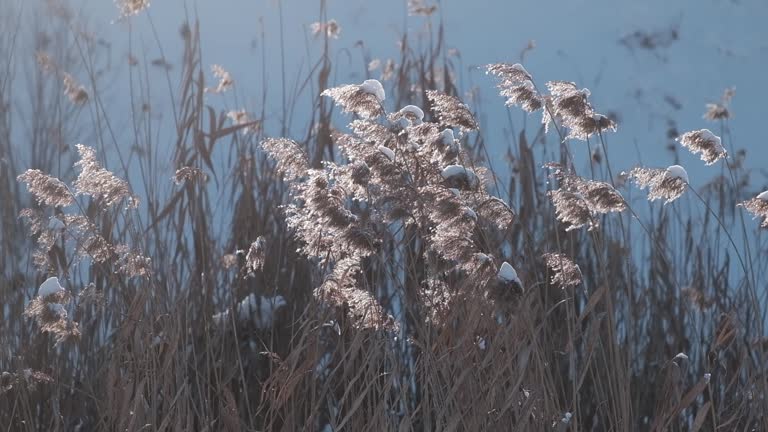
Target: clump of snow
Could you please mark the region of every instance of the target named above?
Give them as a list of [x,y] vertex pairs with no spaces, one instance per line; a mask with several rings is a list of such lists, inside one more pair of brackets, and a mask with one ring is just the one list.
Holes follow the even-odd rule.
[[63,221],[62,221],[58,218],[54,216],[49,219],[48,228],[49,230],[56,231],[60,231],[65,229],[65,225]]
[[441,132],[441,139],[444,145],[453,145],[455,140],[454,131],[451,129],[446,129]]
[[568,412],[566,412],[561,420],[562,423],[567,424],[569,423],[572,417],[572,413]]
[[475,186],[479,181],[474,171],[461,165],[448,165],[443,169],[441,174],[444,179],[448,180],[448,179],[465,177],[470,186]]
[[678,165],[672,165],[667,168],[666,172],[666,176],[673,178],[678,178],[682,179],[685,183],[689,183],[689,179],[688,175],[686,171],[682,166]]
[[394,162],[395,160],[395,155],[394,151],[384,146],[378,146],[378,150],[386,156],[390,161]]
[[722,149],[723,147],[722,148],[721,138],[713,133],[708,129],[702,129],[699,131],[699,135],[702,140],[714,142],[717,148]]
[[[252,292],[250,295],[237,304],[237,316],[240,321],[247,321],[251,320],[257,328],[264,330],[273,327],[276,311],[287,304],[284,298],[280,295],[273,297],[256,296]],[[229,317],[229,310],[214,314],[212,318],[215,324],[220,324],[226,321]]]
[[705,382],[705,383],[709,383],[711,379],[711,374],[709,373],[705,373],[703,377]]
[[372,79],[366,80],[359,86],[361,90],[365,92],[373,95],[381,102],[385,101],[385,93],[384,89],[382,85],[378,80]]
[[421,124],[423,120],[424,116],[424,112],[420,107],[413,105],[407,105],[400,110],[400,113],[405,114],[411,113],[415,119],[411,122],[414,124]]
[[677,359],[684,360],[688,360],[688,356],[685,353],[681,352],[675,356],[673,360],[679,360]]
[[65,291],[64,287],[61,286],[57,277],[50,277],[41,284],[38,290],[38,296],[44,298],[50,295]]
[[476,339],[476,344],[480,350],[484,351],[487,347],[487,342],[485,338],[481,337],[478,336]]
[[768,190],[767,190],[757,195],[757,199],[763,200],[764,201],[768,201]]
[[516,271],[512,265],[505,261],[501,265],[499,270],[497,276],[501,279],[508,282],[515,282],[523,286],[518,276]]

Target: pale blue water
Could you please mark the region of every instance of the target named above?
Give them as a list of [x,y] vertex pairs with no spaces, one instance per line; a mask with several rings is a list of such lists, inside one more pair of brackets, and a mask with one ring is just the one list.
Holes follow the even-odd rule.
[[[525,65],[541,87],[548,80],[570,80],[591,90],[593,104],[602,112],[612,111],[620,114],[619,133],[609,135],[609,154],[615,172],[633,167],[641,156],[643,164],[663,167],[675,162],[666,148],[668,120],[674,120],[679,132],[709,127],[719,134],[717,125],[702,120],[705,103],[718,100],[724,88],[734,86],[732,131],[736,146],[749,150],[748,167],[764,168],[768,153],[763,135],[764,100],[768,100],[768,87],[762,84],[768,65],[768,2],[757,0],[612,1],[608,0],[515,1],[501,0],[470,1],[442,0],[433,21],[444,20],[447,45],[461,52],[461,81],[466,89],[477,85],[483,102],[481,123],[492,156],[502,156],[508,142],[502,130],[508,127],[502,98],[496,95],[492,80],[476,66],[502,61],[515,62],[530,39],[538,46],[526,56]],[[246,107],[253,112],[261,111],[262,78],[261,47],[267,47],[268,114],[274,121],[281,115],[281,75],[278,1],[155,1],[148,10],[170,63],[177,63],[182,44],[177,32],[187,7],[190,14],[201,18],[204,63],[223,65],[235,77],[238,97],[210,95],[207,102],[220,109]],[[341,38],[332,42],[336,84],[361,81],[365,66],[356,41],[363,40],[372,58],[397,58],[399,38],[405,29],[413,35],[423,32],[426,18],[406,15],[406,1],[328,0],[328,18],[335,18],[342,27]],[[282,4],[287,88],[292,89],[317,59],[322,44],[309,36],[308,24],[319,20],[319,1],[284,0]],[[104,38],[114,43],[113,54],[127,52],[127,25],[110,23],[118,14],[110,1],[82,0],[77,2]],[[132,18],[134,47],[145,47],[149,60],[160,56],[145,15]],[[693,184],[701,184],[720,170],[707,169],[697,157],[680,150],[680,163],[687,168]],[[632,51],[618,41],[637,31],[658,33],[662,46],[652,51],[637,47]],[[300,103],[291,124],[303,126],[306,111]],[[157,94],[166,92],[163,75],[155,68]],[[127,84],[109,89],[126,103]],[[586,147],[577,141],[572,147],[577,157],[587,156]],[[513,108],[512,117],[519,131],[525,115]],[[766,177],[758,176],[756,188],[764,185]],[[535,125],[539,120],[538,113],[527,120]],[[260,22],[264,24],[265,40],[261,40]],[[678,38],[671,38],[670,29],[675,29]],[[117,112],[128,107],[110,106]]]

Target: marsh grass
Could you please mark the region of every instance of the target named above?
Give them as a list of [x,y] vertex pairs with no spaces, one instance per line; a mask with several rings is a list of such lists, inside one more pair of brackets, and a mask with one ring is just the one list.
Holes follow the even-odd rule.
[[[719,147],[686,144],[712,163],[728,164],[729,177],[712,173],[712,181],[692,195],[690,182],[663,169],[638,168],[631,175],[666,204],[626,198],[638,192],[611,174],[607,160],[595,160],[590,175],[575,172],[570,154],[608,145],[603,134],[617,124],[594,111],[586,90],[564,80],[543,85],[520,65],[491,64],[501,92],[515,116],[541,110],[545,124],[511,134],[507,166],[490,166],[476,113],[484,107],[463,103],[455,76],[462,66],[445,48],[444,30],[432,4],[409,2],[410,11],[425,21],[426,37],[418,51],[412,41],[425,35],[403,34],[399,59],[386,60],[382,77],[386,100],[354,84],[330,83],[338,24],[327,17],[321,1],[319,28],[311,30],[323,48],[295,101],[284,95],[282,113],[308,99],[313,107],[309,124],[289,129],[287,113],[279,121],[282,138],[270,137],[264,110],[246,120],[216,107],[211,98],[238,92],[236,81],[221,65],[212,69],[218,84],[205,81],[212,68],[202,60],[200,23],[187,19],[181,30],[184,46],[177,68],[163,68],[171,105],[175,141],[168,171],[153,130],[149,68],[142,53],[130,52],[130,151],[116,137],[101,91],[109,74],[100,72],[102,49],[74,30],[77,17],[58,3],[50,3],[49,40],[69,41],[70,55],[45,62],[30,79],[32,123],[17,132],[19,112],[0,109],[0,204],[2,256],[0,260],[0,425],[3,430],[311,430],[759,430],[768,428],[764,329],[765,245],[759,242],[757,223],[744,223],[738,203],[756,216],[768,219],[765,201],[749,192],[748,172]],[[0,36],[6,62],[0,76],[0,105],[10,106],[17,62],[35,62],[47,46],[29,50],[18,42],[20,26]],[[58,276],[67,292],[59,298],[36,297],[38,286],[49,276]],[[121,19],[152,18],[146,2],[120,2]],[[82,77],[77,85],[49,77],[54,65]],[[726,117],[709,115],[722,125],[721,141],[732,145]],[[551,123],[560,141],[554,149],[545,139]],[[30,143],[27,155],[14,143],[18,133]]]

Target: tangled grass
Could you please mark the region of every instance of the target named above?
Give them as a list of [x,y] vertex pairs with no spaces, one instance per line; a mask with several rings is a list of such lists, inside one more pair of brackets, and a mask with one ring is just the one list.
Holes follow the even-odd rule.
[[[32,161],[21,157],[11,132],[10,111],[0,111],[0,154],[8,155],[0,179],[0,243],[5,254],[0,258],[0,424],[10,430],[308,430],[768,430],[764,305],[766,246],[756,235],[768,219],[768,195],[748,190],[748,172],[725,153],[730,115],[709,106],[706,119],[720,123],[723,137],[704,129],[681,136],[679,142],[709,164],[722,163],[728,171],[697,191],[683,167],[636,168],[618,178],[576,172],[569,153],[586,151],[581,140],[607,146],[605,132],[618,126],[591,106],[588,90],[562,80],[542,85],[521,64],[499,63],[488,66],[507,105],[542,117],[542,124],[513,137],[507,176],[487,168],[477,107],[462,101],[450,71],[436,75],[438,57],[403,48],[401,59],[363,65],[373,70],[384,64],[381,80],[331,86],[330,40],[340,38],[338,22],[324,18],[311,28],[325,48],[309,79],[322,84],[312,93],[314,121],[293,139],[269,137],[266,119],[242,109],[214,108],[216,98],[239,91],[229,71],[202,63],[199,27],[191,21],[183,26],[184,51],[178,75],[163,69],[174,90],[176,139],[169,171],[162,173],[151,110],[137,97],[130,104],[136,150],[126,160],[117,141],[100,134],[99,146],[76,145],[76,156],[63,147],[31,140]],[[79,116],[80,110],[103,104],[94,67],[102,66],[98,43],[56,61],[38,51],[40,97],[33,106],[40,127],[31,135],[49,137],[51,131],[79,143],[83,127],[102,132],[117,119]],[[117,2],[122,19],[138,19],[150,2]],[[432,20],[437,6],[411,0],[409,13]],[[74,38],[71,14],[58,10],[60,38]],[[626,198],[633,193],[627,178],[667,205]],[[426,53],[446,50],[439,32],[424,49]],[[550,150],[543,137],[557,132],[561,146]],[[210,69],[218,82],[206,88],[205,75]],[[75,72],[92,80],[85,86],[74,81]],[[51,71],[70,70],[63,84]],[[744,211],[763,221],[751,225]],[[593,162],[611,172],[607,159]],[[137,55],[126,66],[137,67]]]

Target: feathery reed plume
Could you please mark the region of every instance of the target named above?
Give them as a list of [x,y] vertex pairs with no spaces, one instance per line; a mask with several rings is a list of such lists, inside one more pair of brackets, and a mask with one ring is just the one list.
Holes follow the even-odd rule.
[[[608,130],[616,131],[616,124],[607,117],[595,112],[588,100],[591,92],[587,89],[578,89],[575,83],[563,81],[551,81],[546,84],[550,92],[553,114],[556,118],[560,118],[563,125],[570,130],[569,134],[566,138],[585,140],[591,135]],[[544,116],[543,121],[547,123],[551,120],[548,116]]]
[[341,27],[335,19],[332,19],[326,22],[315,22],[310,25],[310,29],[312,33],[313,37],[317,38],[321,36],[321,35],[325,35],[327,38],[338,39],[341,31]]
[[150,258],[133,251],[126,245],[119,245],[115,247],[115,252],[118,257],[116,264],[118,271],[122,274],[129,277],[142,277],[149,278],[152,274],[152,262]]
[[216,87],[206,87],[204,91],[212,93],[222,93],[230,89],[234,86],[234,81],[230,73],[227,71],[220,65],[215,64],[210,67],[215,78],[219,80]]
[[359,288],[357,280],[360,269],[360,259],[363,257],[353,254],[348,257],[337,261],[331,274],[327,276],[322,285],[315,290],[313,294],[316,299],[322,303],[345,310],[353,326],[359,328],[396,330],[398,326],[393,317],[387,314],[375,297],[367,290]]
[[172,178],[171,178],[176,185],[180,185],[188,181],[200,181],[204,182],[207,181],[207,176],[200,168],[188,166],[187,167],[183,167],[177,170]]
[[609,183],[585,179],[576,175],[566,173],[563,167],[557,163],[549,163],[544,166],[554,170],[552,176],[560,182],[561,188],[548,192],[555,207],[557,219],[566,224],[566,232],[586,225],[590,231],[599,225],[598,221],[594,216],[598,214],[604,214],[624,211],[627,207],[626,203],[620,193]]
[[[430,248],[439,254],[444,260],[453,261],[459,263],[469,260],[474,254],[478,252],[477,247],[471,237],[471,233],[475,230],[475,221],[464,207],[459,207],[459,214],[451,218],[435,220],[436,225],[432,233],[429,237],[430,243]],[[434,221],[436,215],[432,213],[431,217]]]
[[25,387],[29,391],[35,391],[40,384],[52,384],[55,380],[48,374],[40,371],[27,368],[18,373],[3,372],[0,376],[0,395],[7,391],[11,390],[15,387],[20,388]]
[[702,118],[711,121],[726,120],[732,117],[729,108],[730,103],[735,94],[735,88],[731,87],[725,89],[723,94],[719,103],[710,103],[706,104],[706,111]]
[[59,345],[66,340],[75,339],[80,336],[79,328],[77,323],[68,319],[68,314],[64,304],[70,302],[72,297],[68,290],[61,286],[57,277],[50,277],[40,285],[37,296],[32,299],[25,309],[24,316],[28,318],[34,318],[40,328],[41,332],[48,333],[54,336],[56,341],[55,346]]
[[259,121],[257,120],[252,120],[249,114],[244,108],[240,110],[231,110],[227,113],[227,117],[231,120],[234,125],[237,126],[248,125],[243,128],[243,135],[246,135],[250,132],[257,132],[260,126]]
[[382,103],[385,99],[385,92],[381,83],[377,80],[369,79],[358,85],[351,84],[324,90],[320,95],[331,97],[337,105],[341,106],[343,112],[359,114],[362,118],[369,119],[376,118],[384,113]]
[[588,180],[578,177],[575,183],[575,187],[588,203],[593,212],[599,213],[622,212],[627,208],[626,203],[620,193],[610,184],[598,181]]
[[96,199],[101,202],[106,206],[110,206],[124,200],[126,201],[129,208],[134,208],[138,207],[139,201],[138,197],[132,194],[128,184],[125,180],[117,178],[113,173],[103,168],[96,158],[96,151],[91,147],[86,146],[82,144],[77,144],[76,147],[80,156],[80,160],[74,164],[80,169],[80,173],[75,181],[73,185],[78,195],[88,195]]
[[665,169],[658,169],[639,167],[632,169],[627,175],[641,188],[648,188],[648,198],[650,202],[659,199],[664,199],[667,204],[679,198],[685,191],[689,181],[687,173],[684,168],[678,165],[673,165]]
[[570,286],[575,286],[582,282],[582,274],[579,266],[564,254],[560,253],[547,253],[542,256],[545,262],[545,263],[553,273],[552,272],[551,283],[557,285],[564,289]]
[[482,218],[492,222],[498,230],[505,230],[515,221],[515,212],[502,200],[496,197],[490,197],[476,206],[476,211]]
[[150,6],[150,0],[115,0],[115,3],[120,13],[119,19],[124,19],[133,16],[137,15],[145,9]]
[[36,235],[43,231],[44,224],[43,223],[43,212],[37,209],[23,208],[19,213],[19,219],[23,219],[26,220],[26,224],[30,229],[32,235]]
[[114,257],[114,248],[103,236],[99,231],[98,227],[86,217],[81,215],[71,215],[67,214],[64,221],[68,232],[76,242],[75,249],[75,253],[82,258],[87,257],[98,263],[106,262]]
[[284,180],[289,181],[294,180],[305,175],[309,169],[309,162],[306,153],[295,141],[283,138],[269,138],[261,142],[261,146],[268,155],[277,162],[276,170],[282,175]]
[[64,85],[64,92],[71,102],[76,105],[81,105],[86,103],[89,99],[89,95],[85,88],[78,83],[70,74],[64,73],[63,83]]
[[18,181],[26,183],[29,191],[37,201],[38,203],[54,207],[65,207],[74,203],[74,199],[68,187],[60,180],[54,177],[48,176],[41,171],[36,169],[30,169],[17,177]]
[[392,79],[395,75],[396,65],[393,59],[390,58],[386,61],[382,70],[381,80],[388,81]]
[[408,0],[408,14],[412,16],[429,16],[436,12],[437,8],[435,4],[427,6],[424,0]]
[[702,158],[706,165],[711,165],[715,163],[719,160],[726,157],[727,153],[723,147],[721,142],[721,138],[715,135],[709,129],[701,129],[701,130],[686,132],[675,140],[693,153],[696,154],[700,153]]
[[48,53],[39,50],[36,54],[36,59],[38,66],[43,72],[51,74],[58,70],[58,66]]
[[98,289],[95,284],[91,282],[83,289],[82,289],[78,295],[78,302],[80,306],[87,304],[90,304],[98,306],[102,306],[105,300],[103,291]]
[[738,205],[743,207],[753,214],[754,218],[763,218],[761,225],[762,228],[768,228],[768,191],[765,191],[753,198],[738,204]]
[[427,90],[426,94],[431,106],[432,110],[436,115],[441,124],[450,128],[459,128],[464,131],[478,130],[478,126],[477,122],[466,104],[462,103],[457,97],[449,95],[433,90]]
[[225,254],[220,257],[219,263],[224,269],[228,270],[234,268],[238,266],[238,258],[236,254],[233,254]]
[[246,268],[253,272],[262,270],[266,259],[266,240],[263,236],[259,236],[250,246],[246,258]]
[[554,206],[557,219],[566,225],[566,231],[570,231],[576,229],[587,226],[590,231],[598,226],[598,221],[593,217],[589,204],[581,193],[568,191],[561,188],[547,192]]
[[530,113],[541,109],[544,105],[544,99],[536,90],[531,76],[523,66],[519,64],[498,63],[486,65],[486,73],[495,75],[498,81],[497,86],[500,91],[499,94],[507,98],[506,103],[507,106],[519,106],[525,111]]

